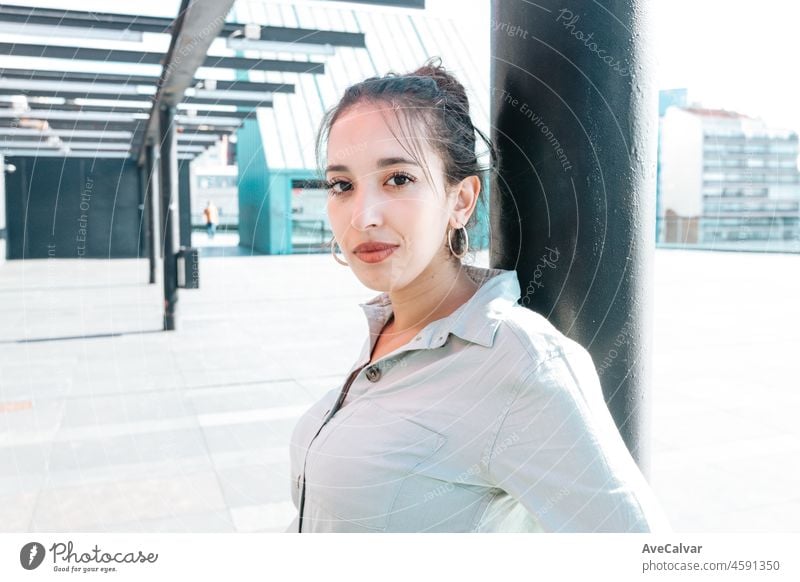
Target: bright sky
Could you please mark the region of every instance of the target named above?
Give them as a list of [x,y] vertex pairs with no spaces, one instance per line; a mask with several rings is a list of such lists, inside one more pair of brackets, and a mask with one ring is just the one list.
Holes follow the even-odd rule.
[[654,46],[659,64],[657,74],[660,88],[688,87],[690,97],[710,106],[717,106],[764,118],[772,125],[800,130],[800,78],[798,34],[800,23],[800,1],[791,0],[651,0],[654,11]]
[[[652,42],[657,65],[657,84],[659,88],[688,88],[690,98],[709,106],[725,108],[764,118],[772,125],[800,130],[800,88],[798,30],[800,22],[800,0],[649,0],[652,11]],[[14,4],[112,12],[129,12],[173,17],[180,4],[179,0],[118,0],[112,3],[107,0],[14,0]],[[459,15],[478,15],[465,31],[468,35],[489,20],[489,0],[459,0]],[[453,0],[428,0],[427,5],[437,15],[452,14]],[[465,4],[473,5],[476,9],[469,9]],[[328,2],[310,2],[322,5]]]

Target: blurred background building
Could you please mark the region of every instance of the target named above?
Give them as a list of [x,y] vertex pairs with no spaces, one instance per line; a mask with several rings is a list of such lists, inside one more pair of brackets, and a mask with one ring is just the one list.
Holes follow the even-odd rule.
[[685,90],[662,92],[659,149],[658,194],[658,242],[670,244],[715,246],[721,248],[767,248],[800,251],[800,172],[798,168],[798,133],[792,130],[769,127],[763,120],[732,111],[713,109],[687,103]]

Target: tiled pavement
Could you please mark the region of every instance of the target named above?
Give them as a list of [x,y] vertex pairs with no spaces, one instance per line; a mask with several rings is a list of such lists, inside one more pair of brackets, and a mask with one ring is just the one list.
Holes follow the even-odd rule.
[[[88,261],[38,260],[0,264],[0,531],[283,531],[294,511],[289,495],[288,438],[297,416],[320,395],[338,385],[358,354],[367,327],[358,303],[374,295],[327,255],[254,257],[206,255],[201,262],[201,289],[180,292],[178,331],[161,333],[160,286],[148,284],[145,260]],[[685,531],[797,531],[800,518],[800,431],[796,418],[800,405],[800,256],[660,250],[656,252],[656,290],[652,482],[677,530]],[[476,263],[486,265],[487,255],[481,254]]]

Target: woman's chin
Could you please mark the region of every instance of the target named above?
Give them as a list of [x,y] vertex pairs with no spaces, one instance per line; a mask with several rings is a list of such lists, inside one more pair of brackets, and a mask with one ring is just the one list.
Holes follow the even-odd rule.
[[397,286],[397,282],[395,279],[395,273],[390,269],[385,267],[374,265],[368,265],[357,269],[353,269],[354,274],[364,286],[374,291],[381,292],[388,292],[394,290]]
[[388,277],[384,276],[366,275],[361,275],[357,272],[356,275],[360,282],[366,287],[377,292],[387,292],[391,290],[391,286]]

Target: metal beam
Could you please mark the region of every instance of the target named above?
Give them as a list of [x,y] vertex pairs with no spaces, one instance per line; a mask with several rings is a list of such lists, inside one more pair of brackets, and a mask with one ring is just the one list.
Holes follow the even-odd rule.
[[[365,37],[364,33],[357,33],[299,28],[292,28],[262,25],[259,40],[271,42],[281,42],[289,44],[294,44],[298,43],[328,45],[356,48],[366,48]],[[225,23],[220,36],[228,37],[244,30],[244,24],[238,23]]]
[[[232,111],[206,110],[205,109],[193,110],[190,108],[180,108],[180,117],[182,126],[187,127],[191,124],[185,120],[195,117],[198,119],[207,119],[213,115],[218,116],[224,119],[237,120],[240,122],[245,119],[255,117],[257,109],[252,109]],[[196,111],[196,114],[190,114],[189,111]],[[205,120],[203,123],[207,123]]]
[[[53,111],[99,113],[129,113],[146,114],[151,111],[152,102],[142,102],[138,105],[89,105],[69,103],[54,105],[29,104],[29,109],[25,112],[33,116],[40,111]],[[232,111],[212,109],[208,109],[208,105],[222,105],[217,103],[198,104],[194,107],[188,106],[180,107],[179,112],[183,115],[191,117],[188,111],[198,111],[200,115],[212,115],[223,116],[227,118],[245,119],[255,114],[256,109],[252,108]]]
[[19,156],[20,157],[70,157],[93,158],[116,158],[123,159],[131,157],[128,152],[110,152],[86,150],[76,150],[68,152],[64,152],[56,150],[34,149],[11,149],[3,151],[3,155],[7,157]]
[[[130,75],[100,72],[96,73],[49,70],[16,70],[7,68],[0,71],[0,78],[6,79],[65,82],[110,83],[128,85],[154,85],[159,81],[159,76]],[[194,79],[192,88],[222,91],[239,91],[261,93],[295,93],[294,84],[286,83],[253,82],[247,81],[207,79]]]
[[[0,109],[0,123],[4,120],[19,120],[26,119],[39,121],[43,120],[51,124],[57,122],[67,123],[72,122],[75,126],[91,124],[111,124],[133,130],[133,126],[144,123],[147,119],[138,113],[91,112],[85,113],[78,111],[44,110],[22,111],[7,109]],[[195,115],[176,115],[177,124],[183,127],[192,128],[198,125],[231,128],[236,128],[242,120],[234,116],[229,116],[224,112],[212,112],[199,113]],[[9,122],[7,126],[14,126],[19,127],[20,123]]]
[[185,127],[191,127],[197,125],[230,126],[238,126],[242,120],[233,116],[228,116],[222,112],[199,112],[195,115],[185,115],[187,114],[176,115],[176,122]]
[[181,126],[179,125],[177,129],[179,136],[181,133],[192,134],[210,134],[223,135],[233,133],[237,131],[239,127],[237,126],[211,126],[207,125],[191,126]]
[[0,21],[23,24],[34,24],[90,28],[100,28],[114,30],[130,30],[142,32],[170,34],[173,21],[168,18],[146,16],[52,9],[35,7],[8,5],[1,5],[0,10]]
[[[62,134],[68,136],[75,132],[88,132],[108,134],[110,139],[114,139],[121,133],[133,133],[135,138],[144,134],[145,120],[139,120],[136,124],[112,122],[92,122],[68,120],[41,120],[24,116],[17,119],[0,119],[0,133],[15,130],[30,130],[40,132],[65,132]],[[237,132],[238,126],[213,126],[205,125],[186,127],[178,125],[177,130],[178,138],[183,140],[183,136],[220,136]]]
[[131,140],[135,133],[128,131],[98,131],[74,129],[74,130],[53,129],[42,131],[37,129],[27,128],[13,127],[11,128],[0,128],[0,136],[9,136],[33,138],[38,136],[47,137],[54,135],[58,137],[70,139],[122,140]]
[[271,96],[257,101],[222,97],[216,98],[208,97],[200,98],[186,96],[181,102],[185,104],[210,105],[224,105],[229,106],[233,105],[237,106],[255,108],[268,108],[273,107],[273,101]]
[[207,150],[209,146],[195,145],[188,145],[178,144],[178,152],[183,153],[201,153]]
[[62,130],[71,130],[76,129],[80,130],[113,131],[123,130],[128,131],[135,131],[145,126],[145,120],[138,120],[133,124],[125,122],[101,122],[95,121],[61,120],[57,119],[51,120],[44,120],[31,116],[22,114],[15,119],[11,118],[5,119],[0,117],[0,128],[46,128]]
[[28,23],[21,26],[17,23],[5,22],[0,19],[0,34],[24,34],[28,36],[32,36],[48,38],[52,37],[71,38],[132,42],[142,42],[143,33],[129,30],[117,30],[74,26],[35,24]]
[[48,139],[30,140],[8,139],[0,139],[0,149],[25,149],[40,148],[60,150],[64,148],[77,149],[91,149],[107,151],[130,151],[131,144],[123,142],[72,141],[61,141],[55,142]]
[[[91,61],[140,64],[161,64],[164,60],[164,54],[157,52],[133,51],[35,44],[18,42],[16,43],[0,43],[0,54],[7,56],[17,56],[41,58],[66,59],[73,63],[77,61]],[[300,73],[317,74],[324,74],[325,63],[236,57],[213,56],[204,54],[204,58],[198,66],[216,68]],[[202,2],[196,2],[193,6],[201,6]],[[224,5],[230,4],[225,0]]]
[[219,136],[199,134],[179,133],[177,135],[179,142],[192,143],[206,143],[213,144],[220,140]]
[[37,80],[26,81],[19,79],[0,79],[0,94],[51,97],[63,97],[70,94],[77,94],[84,98],[107,98],[111,95],[130,97],[144,97],[153,95],[155,91],[153,87],[130,85],[123,85],[111,83],[39,81]]
[[[3,5],[0,9],[0,21],[11,22],[22,24],[35,24],[118,30],[128,30],[142,32],[172,34],[174,21],[168,18],[148,16],[27,7],[23,6]],[[271,26],[261,26],[260,40],[290,43],[304,43],[361,48],[366,48],[364,33],[357,33]],[[225,22],[217,34],[224,38],[244,29],[244,23]]]
[[93,122],[102,122],[106,121],[122,123],[137,123],[145,118],[141,114],[131,113],[96,112],[84,113],[73,111],[63,111],[52,109],[43,109],[32,111],[23,111],[12,109],[0,109],[0,118],[33,118],[51,120],[69,120]]
[[[110,100],[114,96],[129,98],[121,101],[133,100],[153,95],[145,93],[133,86],[116,86],[109,84],[99,84],[92,90],[84,83],[75,84],[65,83],[57,88],[50,89],[35,87],[22,87],[23,81],[16,81],[7,83],[0,79],[0,95],[21,96],[28,98],[49,98]],[[181,102],[185,104],[239,106],[250,107],[272,107],[273,103],[272,95],[253,92],[225,91],[204,91],[195,93],[200,97],[186,96]],[[45,104],[50,109],[59,109],[62,105]]]

